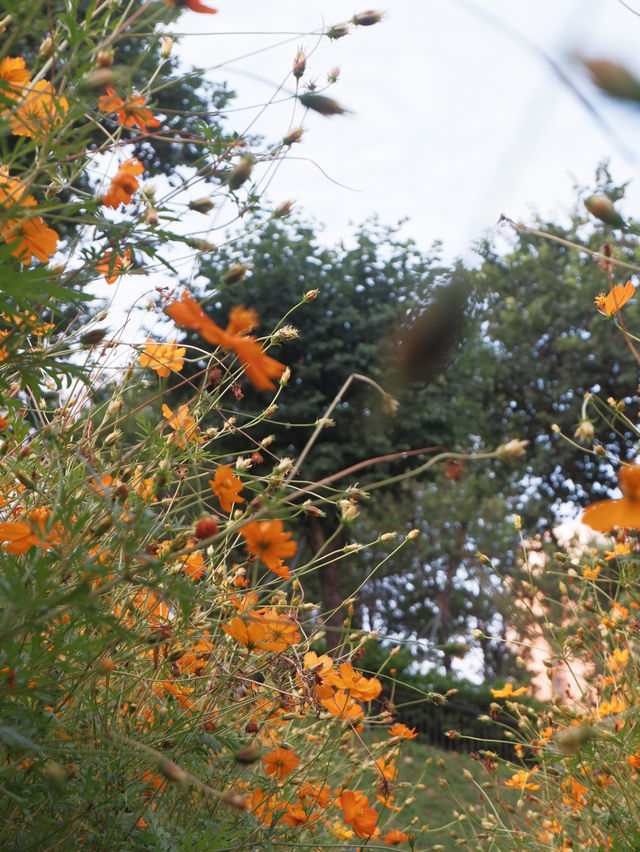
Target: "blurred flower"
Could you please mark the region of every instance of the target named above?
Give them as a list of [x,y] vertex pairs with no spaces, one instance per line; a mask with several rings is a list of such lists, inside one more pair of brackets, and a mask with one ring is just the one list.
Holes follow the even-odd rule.
[[166,344],[154,344],[148,337],[144,352],[140,354],[139,359],[140,366],[144,367],[148,367],[157,372],[159,377],[169,377],[172,371],[179,372],[183,369],[184,363],[185,347],[178,347],[176,341],[172,341]]
[[619,556],[628,555],[631,553],[631,548],[629,543],[617,543],[615,546],[613,551],[609,551],[605,550],[604,553],[606,561],[611,561]]
[[105,254],[104,258],[96,264],[95,270],[103,274],[108,285],[111,285],[116,281],[120,274],[127,271],[131,266],[131,253],[129,249],[126,249],[123,256],[116,254],[113,261],[113,254],[110,250]]
[[393,737],[399,737],[405,739],[412,739],[417,737],[418,735],[414,728],[409,728],[405,725],[401,723],[394,723],[388,730],[389,735]]
[[183,7],[194,12],[201,13],[216,14],[218,10],[208,6],[207,6],[198,0],[164,0],[171,6],[176,7]]
[[225,512],[231,512],[235,503],[245,503],[245,498],[239,496],[239,492],[244,488],[241,479],[233,475],[230,465],[220,465],[216,470],[213,479],[209,479],[209,484],[219,500],[221,508]]
[[[6,218],[0,228],[0,232],[7,244],[17,243],[12,252],[22,263],[30,264],[32,255],[45,264],[57,249],[58,234],[46,225],[40,216],[30,216],[29,208],[37,206],[34,196],[24,196],[25,188],[18,179],[10,177],[8,166],[0,166],[0,205],[6,209]],[[18,210],[14,209],[18,204]]]
[[383,839],[384,845],[393,846],[406,841],[409,839],[408,835],[401,831],[395,829],[391,829],[390,831],[385,834]]
[[501,689],[496,690],[492,689],[490,690],[492,694],[493,698],[513,698],[521,695],[526,692],[526,687],[520,687],[514,690],[512,683],[508,683]]
[[528,790],[539,790],[541,785],[530,782],[531,776],[537,771],[538,767],[535,765],[531,771],[523,770],[519,771],[513,774],[512,777],[504,782],[505,786],[517,788],[521,791]]
[[57,97],[53,86],[45,80],[40,80],[27,89],[15,110],[10,114],[9,121],[13,135],[33,137],[41,136],[57,123],[59,123],[69,107],[68,101],[63,97]]
[[636,529],[640,529],[640,465],[625,465],[618,473],[619,486],[624,496],[620,499],[598,501],[585,508],[582,517],[582,522],[598,532],[608,532],[616,527]]
[[103,198],[103,205],[115,210],[122,204],[128,204],[131,200],[132,196],[139,188],[139,183],[136,176],[144,173],[144,165],[136,158],[132,158],[120,166],[118,172],[112,180],[109,189]]

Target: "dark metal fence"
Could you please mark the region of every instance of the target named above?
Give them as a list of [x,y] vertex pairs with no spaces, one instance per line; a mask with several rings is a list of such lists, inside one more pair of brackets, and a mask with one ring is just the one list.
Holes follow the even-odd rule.
[[425,698],[417,697],[415,692],[395,692],[394,701],[395,706],[394,713],[396,720],[416,729],[422,740],[441,749],[471,752],[489,749],[508,761],[516,758],[513,744],[505,735],[505,731],[509,729],[509,719],[497,719],[490,721],[482,721],[477,717],[490,715],[488,709],[484,713],[480,709],[447,701],[442,705],[435,704]]

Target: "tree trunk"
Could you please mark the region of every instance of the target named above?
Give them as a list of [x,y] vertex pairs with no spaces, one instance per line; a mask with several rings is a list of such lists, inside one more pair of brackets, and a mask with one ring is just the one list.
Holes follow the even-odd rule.
[[[319,569],[319,574],[322,598],[322,617],[327,634],[327,646],[329,651],[339,644],[346,612],[343,606],[344,599],[341,572],[342,568],[341,562],[336,561],[328,564],[323,564]],[[318,518],[311,518],[311,527],[310,544],[315,553],[319,552],[325,543],[326,535]],[[333,540],[336,548],[340,547],[340,540]]]

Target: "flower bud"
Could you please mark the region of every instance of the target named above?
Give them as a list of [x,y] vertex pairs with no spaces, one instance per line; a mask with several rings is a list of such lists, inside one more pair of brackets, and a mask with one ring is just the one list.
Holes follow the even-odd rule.
[[86,333],[80,338],[80,342],[85,345],[96,345],[100,343],[108,333],[107,329],[101,328],[103,329],[94,329]]
[[345,114],[348,110],[340,105],[338,102],[331,98],[315,93],[310,92],[298,95],[298,99],[304,107],[326,117]]
[[292,72],[294,77],[299,80],[303,75],[306,69],[306,56],[302,51],[298,51],[294,59]]
[[213,209],[214,205],[212,201],[209,197],[205,197],[190,201],[188,205],[189,208],[204,215],[211,211]]
[[210,517],[202,519],[197,523],[195,530],[195,539],[200,540],[215,536],[218,532],[218,525],[214,519]]
[[173,45],[173,39],[169,36],[164,35],[161,40],[160,51],[161,58],[165,59],[169,57],[172,51]]
[[357,26],[371,26],[380,22],[382,18],[382,13],[368,9],[366,12],[355,14],[351,22]]
[[500,446],[496,451],[496,455],[499,460],[504,461],[522,457],[529,442],[528,440],[514,439]]
[[109,68],[113,65],[114,57],[114,53],[112,49],[103,49],[99,50],[96,56],[96,61],[97,65],[101,68]]
[[598,194],[587,198],[584,203],[589,213],[603,222],[615,228],[625,228],[625,221],[615,209],[611,200],[606,195]]
[[299,142],[303,134],[303,127],[296,127],[288,132],[283,139],[283,145],[290,146]]
[[320,292],[319,289],[313,289],[308,291],[304,294],[303,301],[306,302],[310,302],[315,300]]
[[284,218],[289,215],[292,211],[294,205],[294,201],[287,200],[278,205],[271,216],[276,219]]
[[359,512],[355,504],[350,500],[344,499],[337,502],[340,509],[342,522],[350,523],[358,516]]
[[222,283],[225,285],[230,286],[238,283],[244,279],[249,268],[247,265],[238,263],[232,263],[232,264],[223,276]]
[[335,66],[328,72],[327,79],[329,84],[333,84],[338,80],[341,70],[339,66]]
[[166,760],[160,764],[159,770],[168,781],[184,786],[188,783],[188,775],[178,764],[172,761]]
[[335,40],[339,39],[347,35],[349,31],[349,28],[347,24],[340,24],[331,26],[327,31],[326,34],[330,39]]
[[623,66],[608,60],[589,60],[583,58],[579,60],[589,73],[594,84],[613,97],[629,100],[640,101],[640,82]]
[[48,34],[44,39],[41,44],[39,50],[40,55],[49,58],[53,56],[55,52],[55,44],[52,38]]
[[595,429],[593,424],[590,420],[584,419],[579,422],[579,423],[574,432],[574,437],[582,443],[588,445],[593,443],[595,433]]
[[250,177],[253,169],[253,158],[249,156],[244,156],[233,168],[227,180],[227,183],[230,189],[234,191],[244,184]]

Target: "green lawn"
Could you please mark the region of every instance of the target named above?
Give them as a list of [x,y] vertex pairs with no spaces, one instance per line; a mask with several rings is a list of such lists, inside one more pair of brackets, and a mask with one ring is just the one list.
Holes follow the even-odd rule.
[[[492,774],[481,761],[472,759],[466,752],[446,751],[413,740],[403,742],[400,757],[397,763],[398,777],[393,786],[394,805],[405,803],[402,812],[394,813],[378,805],[381,816],[380,824],[384,833],[392,828],[415,833],[415,851],[440,849],[446,852],[468,848],[476,850],[480,847],[475,837],[472,822],[481,831],[479,824],[485,809],[482,804],[487,799],[483,790],[487,789],[494,803],[497,799],[512,809],[518,798],[518,793],[503,786],[503,782],[512,772],[503,765]],[[506,842],[504,848],[513,850],[513,843]],[[501,849],[502,845],[494,844],[491,849]]]

